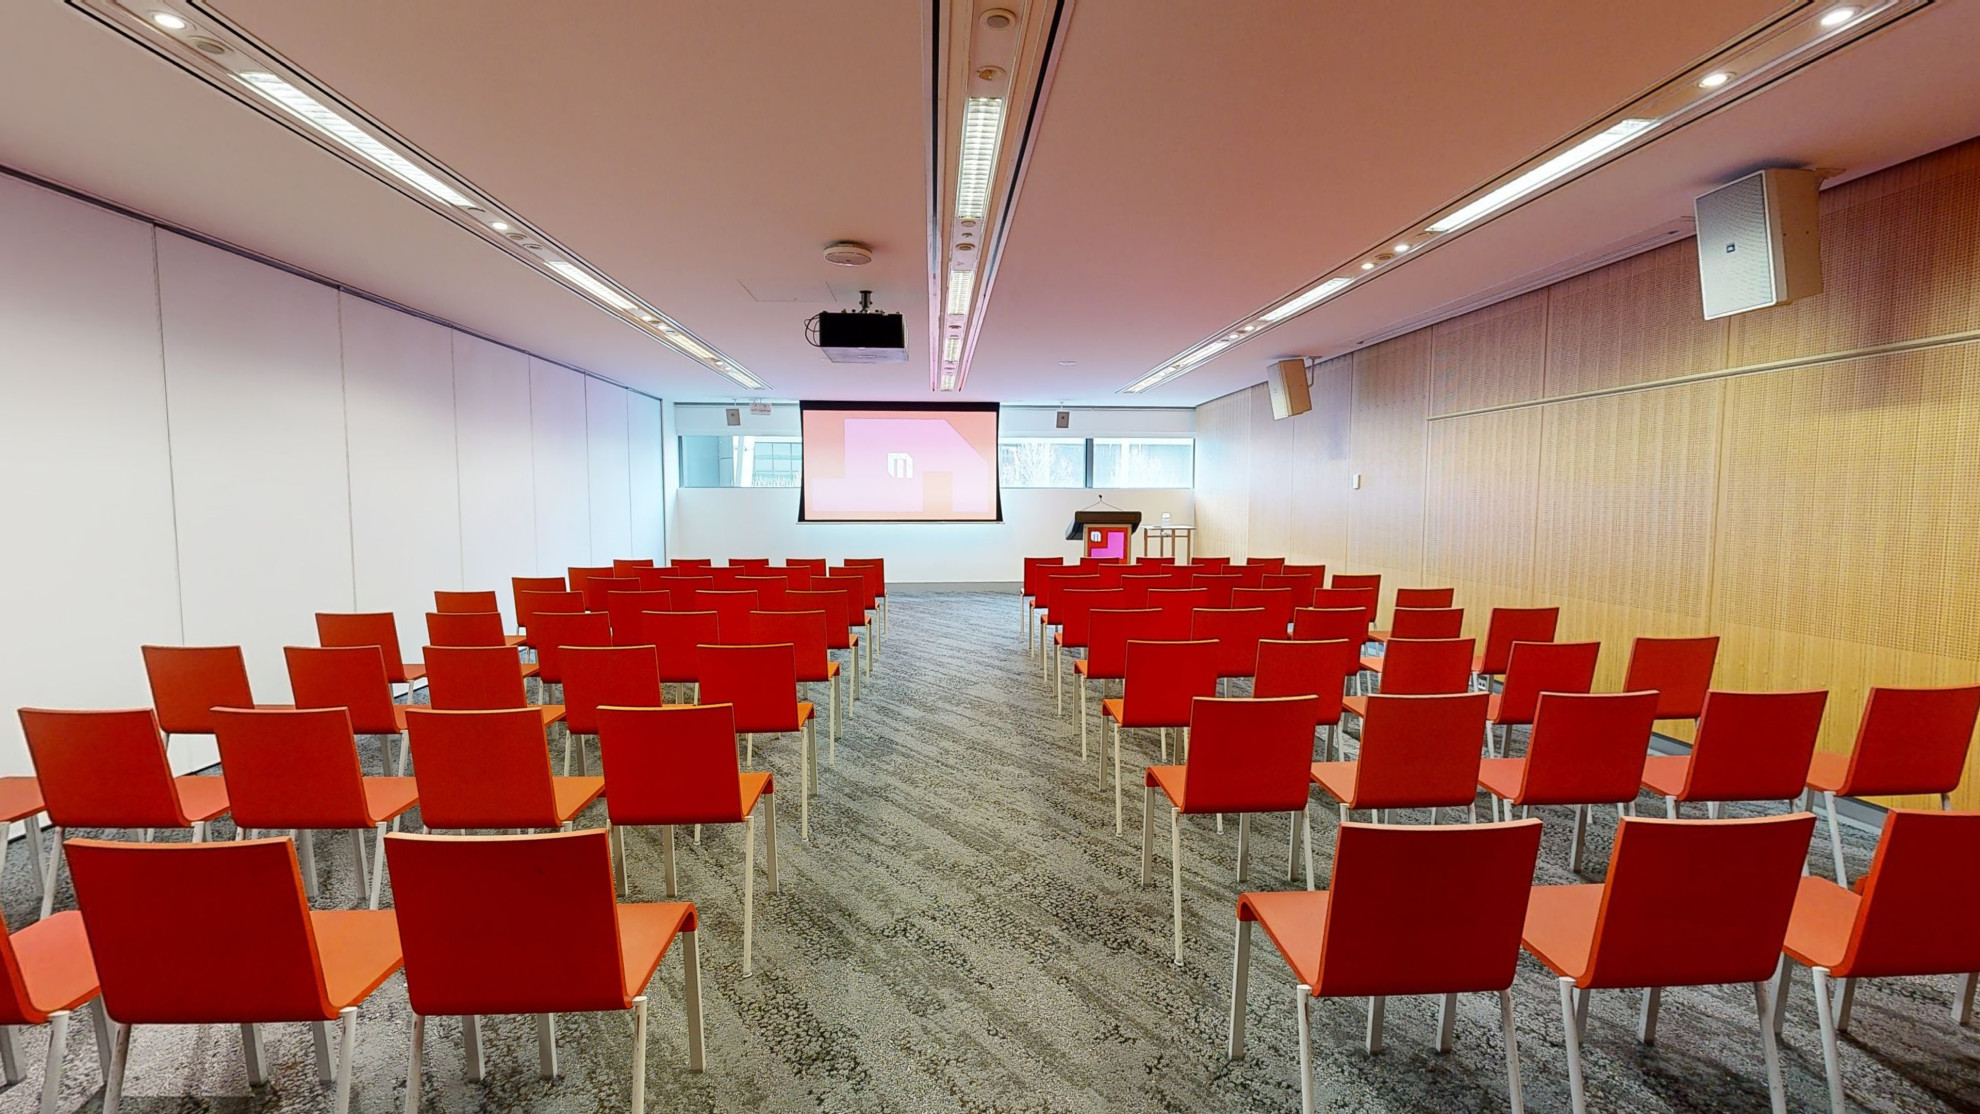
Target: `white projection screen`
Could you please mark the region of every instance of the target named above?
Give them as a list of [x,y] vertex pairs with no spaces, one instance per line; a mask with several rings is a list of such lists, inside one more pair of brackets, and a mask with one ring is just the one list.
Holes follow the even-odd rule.
[[997,445],[999,413],[996,403],[875,403],[805,402],[801,404],[803,470],[799,520],[805,522],[1001,522]]

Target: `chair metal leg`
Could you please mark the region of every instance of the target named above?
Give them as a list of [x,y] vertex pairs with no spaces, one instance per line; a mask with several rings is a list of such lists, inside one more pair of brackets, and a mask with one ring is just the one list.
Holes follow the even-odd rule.
[[314,848],[313,833],[307,829],[299,829],[296,833],[296,842],[300,868],[307,898],[314,902],[318,895],[318,879]]
[[1254,922],[1239,918],[1236,923],[1231,1006],[1227,1043],[1227,1059],[1236,1060],[1244,1058],[1245,1031],[1252,928]]
[[777,838],[776,799],[774,793],[764,795],[763,799],[766,812],[766,854],[769,879],[769,891],[774,894],[779,892],[779,874],[777,854]]
[[1142,859],[1140,885],[1144,888],[1149,884],[1152,872],[1152,815],[1154,798],[1156,787],[1144,786],[1142,825]]
[[270,1076],[261,1027],[259,1023],[246,1023],[239,1026],[240,1035],[248,1080],[252,1087],[263,1087],[269,1082]]
[[423,1051],[426,1021],[425,1016],[415,1013],[413,1017],[409,1049],[404,1114],[417,1114],[420,1104],[423,1076]]
[[1976,981],[1980,979],[1980,974],[1968,973],[1961,976],[1956,988],[1952,1008],[1952,1016],[1957,1025],[1964,1027],[1971,1024],[1976,985]]
[[111,1066],[105,1082],[103,1114],[117,1114],[121,1102],[124,1078],[127,1070],[132,1026],[118,1023],[115,1027]]
[[615,885],[615,892],[621,897],[629,896],[629,872],[626,860],[625,833],[625,825],[613,825],[608,821],[608,846],[613,862],[613,870]]
[[1774,996],[1772,1010],[1774,1031],[1777,1037],[1782,1033],[1792,978],[1792,965],[1784,956],[1777,969],[1774,984]]
[[[1764,980],[1751,984],[1761,1036],[1773,1114],[1787,1114],[1787,1104],[1778,1048],[1773,1025],[1771,999],[1767,982]],[[1840,1089],[1835,1087],[1833,1094],[1839,1098]]]
[[1299,814],[1303,848],[1303,860],[1305,887],[1309,892],[1315,890],[1313,860],[1311,816],[1304,807]]
[[1286,880],[1289,885],[1296,880],[1296,855],[1300,826],[1300,812],[1291,812],[1289,816],[1288,849]]
[[340,1046],[335,1083],[333,1114],[348,1114],[354,1080],[355,1034],[357,1011],[355,1007],[344,1007],[340,1012]]
[[96,1038],[97,1056],[102,1077],[108,1079],[112,1062],[113,1026],[100,997],[91,1007],[92,1027]]
[[60,1010],[48,1014],[49,1039],[40,1104],[40,1114],[57,1114],[60,1109],[60,1090],[66,1055],[71,1016],[70,1011]]
[[633,1038],[630,1114],[645,1114],[647,997],[643,993],[632,1000]]
[[1087,694],[1087,678],[1082,674],[1078,679],[1078,692],[1081,758],[1083,763],[1087,759],[1088,747]]
[[1296,1016],[1299,1051],[1302,1114],[1314,1114],[1315,1110],[1311,1047],[1309,1010],[1312,997],[1311,985],[1300,983],[1297,988]]
[[689,931],[681,934],[685,969],[684,982],[684,1001],[689,1049],[690,1071],[701,1072],[705,1067],[702,999],[700,987],[697,931]]
[[1646,1045],[1654,1045],[1661,1001],[1661,987],[1650,987],[1645,989],[1642,1001],[1637,1034],[1640,1042]]
[[1382,1050],[1385,1024],[1386,1000],[1385,996],[1371,996],[1368,1000],[1368,1009],[1365,1039],[1365,1051],[1371,1055],[1377,1054]]
[[546,1079],[557,1079],[557,1015],[553,1013],[538,1013],[536,1017],[536,1062],[538,1072]]
[[1573,825],[1568,866],[1571,873],[1580,873],[1589,818],[1590,805],[1575,805],[1573,809]]
[[1501,990],[1499,994],[1503,1036],[1507,1059],[1509,1095],[1511,1114],[1524,1114],[1524,1108],[1515,1020],[1510,990]]
[[675,825],[664,825],[662,829],[662,848],[665,885],[665,896],[671,899],[678,895],[675,856]]
[[1121,731],[1117,723],[1114,735],[1114,806],[1117,835],[1123,833],[1123,785],[1121,759]]
[[1838,816],[1836,794],[1825,790],[1824,797],[1827,813],[1827,820],[1832,846],[1834,861],[1836,882],[1845,888],[1849,885],[1846,871],[1845,858]]
[[1831,976],[1838,994],[1835,1011],[1835,1027],[1839,1033],[1848,1033],[1856,988],[1860,980],[1855,978],[1835,979]]
[[1587,1110],[1585,1083],[1582,1070],[1580,1045],[1582,1035],[1577,1020],[1574,979],[1563,977],[1558,979],[1559,991],[1562,1005],[1570,1088],[1572,1114],[1586,1114]]
[[752,951],[753,935],[755,840],[756,819],[753,812],[745,820],[745,873],[743,889],[744,900],[743,949],[742,975],[745,979],[753,975]]
[[1174,962],[1177,967],[1183,966],[1182,878],[1182,870],[1180,860],[1180,808],[1171,807],[1172,827],[1172,897],[1174,944]]
[[1249,834],[1251,813],[1245,812],[1238,814],[1237,882],[1247,881],[1249,854]]
[[472,1081],[482,1081],[486,1075],[485,1057],[485,1043],[482,1038],[482,1018],[478,1015],[470,1015],[462,1018],[462,1032],[468,1079]]
[[[815,785],[813,762],[806,761],[805,755],[801,753],[800,762],[801,783],[800,788],[800,839],[805,842],[809,842],[809,804]],[[807,729],[802,738],[808,744],[811,737]],[[815,751],[811,755],[815,761]],[[804,748],[809,751],[808,745]]]
[[46,901],[50,888],[50,884],[42,839],[42,829],[38,816],[28,816],[21,821],[30,864],[32,869],[36,886]]
[[[381,822],[376,827],[373,861],[370,866],[369,879],[368,907],[374,911],[380,907],[382,892],[382,881],[386,868],[386,857],[383,844],[390,822]],[[353,832],[354,839],[358,846],[362,863],[363,847],[361,833]]]
[[9,1086],[19,1083],[23,1079],[25,1074],[21,1066],[16,1034],[14,1025],[0,1025],[0,1074]]
[[1438,1030],[1435,1047],[1436,1051],[1441,1054],[1448,1054],[1453,1047],[1457,1008],[1457,994],[1447,993],[1441,997],[1438,1016]]

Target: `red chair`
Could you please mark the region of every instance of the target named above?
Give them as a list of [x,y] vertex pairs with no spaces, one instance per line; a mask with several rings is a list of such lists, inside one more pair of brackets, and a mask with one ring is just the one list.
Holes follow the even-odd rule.
[[663,568],[641,567],[626,571],[622,575],[630,576],[636,580],[640,591],[669,591],[672,587],[672,582],[669,576],[669,570]]
[[1217,556],[1213,557],[1194,557],[1190,564],[1199,570],[1218,570],[1226,568],[1230,565],[1231,561],[1229,557]]
[[1269,589],[1281,588],[1291,591],[1294,607],[1308,606],[1312,598],[1312,593],[1317,585],[1312,573],[1301,571],[1282,572],[1266,574],[1262,579],[1261,587]]
[[1483,725],[1487,699],[1484,693],[1402,696],[1386,693],[1357,699],[1366,701],[1357,760],[1312,763],[1310,770],[1312,781],[1338,800],[1343,823],[1349,821],[1353,810],[1376,810],[1381,817],[1392,809],[1427,808],[1433,825],[1444,807],[1463,807],[1470,812],[1475,803],[1480,766],[1478,741]]
[[1514,644],[1501,690],[1493,694],[1487,717],[1487,745],[1492,746],[1492,728],[1498,728],[1499,735],[1495,753],[1502,758],[1510,753],[1512,726],[1533,724],[1541,693],[1584,694],[1591,692],[1600,650],[1600,642],[1555,643],[1539,642]]
[[829,562],[822,558],[785,558],[784,567],[788,569],[807,569],[810,575],[825,575]]
[[[507,634],[500,611],[497,594],[494,590],[480,591],[453,591],[435,590],[435,613],[446,615],[495,614],[498,629],[506,645],[519,646],[526,640],[524,636]],[[429,641],[436,641],[431,636],[431,622],[429,619]]]
[[1216,696],[1218,643],[1214,640],[1192,641],[1129,641],[1126,650],[1122,698],[1101,700],[1102,717],[1113,724],[1114,811],[1117,835],[1124,830],[1121,737],[1124,730],[1157,728],[1162,759],[1170,758],[1169,729],[1181,731],[1174,754],[1179,758],[1187,754],[1185,742],[1194,698]]
[[1102,608],[1089,611],[1087,656],[1074,662],[1078,686],[1081,753],[1082,763],[1087,759],[1087,683],[1091,680],[1099,680],[1101,699],[1106,699],[1106,681],[1125,679],[1126,644],[1131,640],[1151,640],[1161,635],[1162,612],[1155,608]]
[[781,574],[738,577],[736,583],[738,590],[753,590],[758,593],[758,610],[777,611],[787,610],[786,597],[789,590],[789,580]]
[[755,644],[787,643],[793,646],[797,679],[807,695],[809,683],[823,683],[828,687],[828,762],[834,762],[840,719],[840,665],[830,659],[829,614],[824,610],[760,610],[752,612],[750,641]]
[[1391,628],[1384,630],[1369,630],[1368,641],[1385,642],[1391,638],[1421,639],[1428,638],[1453,638],[1461,636],[1464,613],[1462,608],[1414,608],[1398,607],[1391,612]]
[[890,617],[885,580],[885,558],[849,558],[842,563],[847,567],[871,569],[871,585],[874,593],[874,597],[880,608],[880,615],[882,630],[888,629]]
[[[147,846],[78,839],[68,848],[75,890],[107,1013],[115,1019],[112,1057],[103,1098],[103,1114],[116,1114],[121,1102],[134,1025],[238,1025],[250,1083],[257,1087],[269,1083],[272,1066],[262,1047],[260,1026],[270,1023],[308,1023],[314,1028],[319,1075],[334,1086],[334,1114],[348,1112],[355,1067],[357,1009],[402,963],[394,913],[374,910],[312,911],[307,905],[292,844],[284,838],[192,846]],[[228,931],[214,931],[213,911],[224,909]],[[331,1056],[330,1025],[340,1027],[337,1055]]]
[[611,567],[614,576],[631,576],[643,569],[652,569],[656,563],[654,559],[613,559]]
[[1281,638],[1289,629],[1296,598],[1291,587],[1246,587],[1235,589],[1232,594],[1232,609],[1260,608],[1266,612],[1267,627],[1271,633],[1267,637]]
[[714,611],[646,612],[643,617],[648,641],[655,646],[663,694],[666,683],[699,685],[699,646],[719,643],[718,618]]
[[1286,560],[1282,557],[1263,557],[1254,555],[1246,558],[1245,567],[1257,567],[1268,573],[1275,573],[1284,566]]
[[1518,642],[1554,642],[1559,613],[1559,607],[1538,607],[1534,608],[1495,608],[1490,612],[1483,650],[1474,662],[1472,671],[1482,679],[1503,675],[1508,667],[1513,645]]
[[[325,647],[378,646],[383,654],[388,678],[394,684],[404,685],[409,702],[414,682],[425,676],[425,668],[420,662],[404,662],[393,612],[369,613],[317,613],[315,617],[320,645]],[[231,707],[250,707],[250,702],[227,705]]]
[[1346,679],[1358,669],[1358,644],[1344,640],[1318,641],[1268,640],[1259,641],[1251,695],[1255,697],[1314,695],[1322,700],[1323,706],[1317,714],[1316,725],[1329,730],[1322,750],[1323,758],[1331,755],[1334,732],[1339,728]]
[[395,703],[378,647],[284,647],[284,654],[296,707],[306,709],[345,708],[355,735],[398,736],[397,756],[389,742],[381,748],[381,768],[389,775],[404,771],[407,758],[404,719],[408,705]]
[[[574,833],[512,837],[449,837],[394,835],[387,839],[388,860],[405,893],[394,902],[405,959],[407,995],[413,1012],[407,1108],[416,1112],[422,1087],[426,1018],[437,1015],[462,1017],[468,1078],[479,1081],[486,1075],[481,1017],[492,1014],[536,1014],[540,1073],[548,1080],[558,1076],[555,1014],[631,1011],[630,1114],[645,1113],[647,987],[675,939],[683,941],[683,993],[690,1071],[705,1067],[695,905],[689,902],[616,904],[608,834],[600,830]],[[532,911],[557,910],[557,931],[546,932]]]
[[1638,1032],[1641,1042],[1651,1044],[1663,987],[1749,983],[1755,996],[1774,1111],[1785,1114],[1786,1106],[1766,984],[1776,970],[1815,820],[1809,813],[1758,819],[1690,821],[1625,818],[1618,825],[1605,883],[1533,887],[1523,931],[1523,947],[1559,977],[1573,1114],[1585,1114],[1587,1105],[1579,1050],[1586,1031],[1588,996],[1597,989],[1648,988]]
[[795,732],[800,734],[801,839],[808,840],[809,798],[816,783],[815,705],[797,699],[795,649],[791,644],[703,646],[699,648],[701,681],[698,704],[732,704],[736,730],[745,736],[744,765],[753,764],[754,735],[760,733],[778,734]]
[[1197,640],[1212,639],[1218,643],[1217,668],[1219,679],[1250,677],[1256,668],[1259,641],[1275,635],[1270,625],[1270,615],[1263,609],[1198,608],[1192,614],[1191,637]]
[[511,647],[515,644],[505,632],[502,617],[499,612],[428,612],[425,617],[428,644],[442,646],[494,646]]
[[543,727],[564,719],[565,710],[561,704],[530,705],[526,697],[524,684],[513,652],[499,647],[424,647],[423,653],[427,660],[430,706],[435,710],[476,711],[526,709],[539,716]]
[[1951,809],[1950,793],[1960,785],[1980,709],[1980,686],[1929,688],[1901,688],[1874,686],[1866,703],[1856,740],[1849,754],[1820,753],[1813,755],[1806,780],[1808,790],[1823,793],[1838,883],[1848,885],[1836,805],[1837,797],[1938,795],[1942,809]]
[[1191,577],[1191,586],[1206,589],[1208,593],[1208,606],[1215,609],[1230,609],[1232,592],[1244,585],[1242,576],[1225,573],[1208,573],[1198,572]]
[[849,612],[849,620],[860,629],[866,640],[866,672],[871,675],[878,647],[879,633],[873,626],[872,615],[877,608],[878,575],[869,567],[842,567],[829,570],[826,577],[813,579],[812,587],[842,587],[852,595],[852,602]]
[[585,609],[593,611],[607,611],[609,595],[619,592],[634,592],[642,590],[638,578],[631,576],[623,577],[595,574],[585,579],[580,590],[585,602]]
[[1166,573],[1130,573],[1121,575],[1119,586],[1123,593],[1124,607],[1131,609],[1149,606],[1148,599],[1149,590],[1166,587],[1170,580]]
[[[1847,1109],[1836,1035],[1847,1031],[1855,988],[1862,978],[1959,975],[1952,1012],[1956,1025],[1971,1023],[1976,974],[1980,969],[1980,937],[1972,932],[1973,894],[1980,891],[1980,813],[1939,813],[1895,808],[1887,813],[1869,872],[1855,891],[1818,877],[1802,876],[1782,947],[1788,958],[1811,969],[1832,1111],[1841,1114]],[[1774,1006],[1774,1030],[1779,1034],[1791,970],[1783,963]]]
[[[695,594],[702,591],[711,591],[720,589],[717,581],[712,577],[704,575],[671,575],[663,590],[669,591],[676,609],[694,609],[692,604]],[[698,572],[702,570],[687,570],[691,572]]]
[[518,619],[525,630],[524,643],[534,648],[536,644],[533,626],[537,614],[544,613],[556,613],[560,614],[581,613],[586,610],[582,593],[563,591],[526,591],[518,594]]
[[1143,556],[1135,560],[1135,564],[1151,566],[1173,566],[1176,562],[1176,558],[1172,556]]
[[1230,566],[1226,571],[1226,575],[1236,576],[1239,582],[1236,588],[1257,588],[1263,586],[1263,577],[1278,566],[1266,566],[1250,562]]
[[602,647],[613,645],[611,616],[603,611],[552,612],[539,610],[533,617],[531,639],[536,651],[537,678],[540,686],[564,684],[563,650],[569,646]]
[[769,567],[769,558],[735,558],[731,557],[726,562],[726,566],[730,568],[743,569],[763,569]]
[[1393,608],[1450,608],[1454,605],[1455,589],[1450,587],[1436,588],[1408,588],[1398,587],[1395,591]]
[[[1307,774],[1321,701],[1312,696],[1224,699],[1201,697],[1194,699],[1190,716],[1191,742],[1182,765],[1152,765],[1144,771],[1141,885],[1148,886],[1152,869],[1152,830],[1156,791],[1161,790],[1170,804],[1174,963],[1183,964],[1181,829],[1183,815],[1238,814],[1237,881],[1246,881],[1248,872],[1250,814],[1257,812],[1286,812],[1296,833],[1305,833],[1306,888],[1313,889],[1310,831],[1303,824],[1310,795]],[[1292,881],[1295,863],[1289,854],[1286,880]]]
[[1643,761],[1641,787],[1666,798],[1667,816],[1678,819],[1680,803],[1707,802],[1709,817],[1718,818],[1722,801],[1785,800],[1791,802],[1802,796],[1823,720],[1827,691],[1737,692],[1715,690],[1704,696],[1697,734],[1687,755],[1651,755]]
[[1622,685],[1628,691],[1657,690],[1660,694],[1658,720],[1696,720],[1701,716],[1714,669],[1719,642],[1718,635],[1693,638],[1635,638]]
[[[792,590],[786,593],[786,606],[794,610],[823,610],[826,614],[828,651],[843,651],[847,656],[843,669],[850,675],[850,699],[856,702],[860,696],[860,677],[857,665],[860,640],[854,629],[851,612],[854,602],[850,593],[840,588]],[[849,715],[852,707],[849,703],[845,712]],[[823,578],[816,578],[810,583],[816,583]]]
[[[48,888],[48,876],[41,837],[42,833],[41,815],[46,809],[36,778],[29,776],[0,777],[0,841],[10,839],[13,824],[19,822],[36,886],[45,893]],[[10,843],[0,842],[0,863],[4,864],[5,853]],[[5,931],[4,919],[0,919],[0,933]],[[0,1022],[0,1032],[4,1032],[4,1022]]]
[[[1467,692],[1471,686],[1469,669],[1474,642],[1467,638],[1424,640],[1392,638],[1386,645],[1386,652],[1381,659],[1385,667],[1381,675],[1381,692],[1388,695],[1440,695]],[[1344,709],[1358,717],[1364,716],[1369,697],[1357,695],[1343,698]],[[1365,669],[1370,659],[1364,658],[1360,663]]]
[[1125,590],[1115,588],[1069,588],[1055,596],[1056,621],[1060,631],[1053,637],[1054,685],[1058,713],[1063,714],[1063,677],[1065,662],[1071,651],[1086,649],[1090,633],[1090,613],[1097,608],[1119,609],[1125,606]]
[[238,646],[210,647],[173,647],[145,645],[141,649],[157,719],[168,746],[172,735],[213,735],[210,711],[215,706],[255,707],[241,650]]
[[629,826],[661,826],[666,897],[678,895],[673,829],[680,825],[740,823],[745,824],[742,969],[745,978],[753,973],[753,918],[756,820],[760,810],[767,822],[765,839],[770,893],[779,892],[774,785],[769,772],[743,772],[738,762],[733,710],[724,704],[657,709],[607,708],[600,715],[601,755],[608,788],[606,799],[614,846],[619,894],[631,895],[623,832]]
[[1364,628],[1373,628],[1380,594],[1374,588],[1353,588],[1331,587],[1315,590],[1311,604],[1315,609],[1334,610],[1349,608],[1360,608],[1364,613]]
[[1330,580],[1330,587],[1337,589],[1354,590],[1369,590],[1379,592],[1382,578],[1379,574],[1343,574],[1335,573]]
[[49,1025],[49,1042],[40,1102],[40,1114],[56,1114],[61,1110],[60,1091],[67,1058],[67,1044],[74,1011],[96,1000],[92,1013],[101,1068],[107,1081],[109,1071],[110,1023],[98,996],[98,982],[81,916],[69,910],[12,931],[0,920],[0,971],[4,971],[5,985],[0,987],[0,1065],[4,1065],[5,1083],[11,1087],[24,1079],[15,1042],[14,1026]]
[[1101,587],[1100,578],[1096,573],[1070,568],[1064,571],[1054,571],[1049,568],[1043,571],[1041,593],[1036,597],[1032,613],[1037,622],[1039,654],[1041,661],[1041,677],[1050,681],[1054,654],[1049,651],[1052,645],[1050,628],[1058,624],[1058,618],[1053,610],[1057,593],[1065,589]]
[[1184,641],[1189,639],[1195,609],[1210,607],[1209,589],[1194,587],[1151,588],[1147,597],[1147,605],[1158,609],[1162,613],[1160,640]]
[[670,567],[681,569],[708,569],[712,567],[714,561],[709,558],[692,559],[686,558],[674,558],[669,561]]
[[368,895],[368,908],[379,908],[383,858],[368,862],[361,833],[375,829],[374,853],[382,857],[385,831],[398,817],[419,803],[415,779],[408,777],[367,777],[362,775],[350,719],[343,709],[256,710],[215,709],[218,745],[230,812],[238,831],[296,829],[305,893],[314,899],[318,881],[311,831],[340,829],[351,833],[361,895]]
[[598,736],[601,706],[656,708],[663,705],[657,650],[652,644],[614,647],[569,647],[563,652],[566,680],[564,692],[566,740],[563,773],[569,775],[572,746],[576,746],[578,774],[590,774],[582,736]]
[[172,776],[158,723],[152,710],[76,711],[22,708],[18,714],[50,822],[55,830],[52,855],[42,901],[41,918],[49,917],[62,866],[63,834],[66,829],[136,829],[148,841],[152,829],[189,829],[194,843],[206,839],[208,823],[228,811],[225,781],[211,776]]
[[1310,641],[1348,640],[1356,646],[1358,658],[1360,647],[1369,640],[1369,626],[1365,609],[1358,606],[1341,608],[1296,608],[1294,612],[1292,636],[1295,640]]
[[717,613],[720,641],[725,644],[746,644],[749,637],[750,613],[761,608],[758,594],[753,590],[720,589],[699,591],[689,597],[689,604],[694,610],[711,611]]
[[519,627],[527,631],[527,610],[524,605],[524,595],[529,594],[556,593],[566,591],[568,586],[562,577],[512,577],[512,603]]
[[[552,776],[543,722],[528,709],[489,711],[445,711],[420,708],[409,712],[408,720],[422,823],[428,829],[488,830],[511,829],[557,829],[565,827],[604,791],[603,778]],[[401,891],[412,882],[395,871],[395,906],[403,903]]]
[[1327,566],[1323,564],[1303,563],[1287,563],[1280,566],[1278,575],[1303,575],[1311,578],[1315,589],[1322,587],[1326,581]]
[[643,615],[647,612],[673,610],[671,592],[663,590],[613,591],[606,596],[605,611],[609,617],[612,645],[629,646],[649,644],[644,626]]
[[1539,697],[1525,757],[1489,757],[1480,762],[1476,783],[1493,796],[1494,813],[1504,801],[1504,819],[1511,820],[1514,806],[1527,810],[1534,806],[1563,805],[1573,808],[1573,833],[1568,862],[1569,871],[1578,873],[1593,805],[1616,805],[1619,816],[1634,809],[1654,721],[1657,693],[1635,692],[1597,695],[1551,691]]
[[1344,824],[1338,832],[1330,890],[1320,893],[1289,891],[1242,894],[1239,898],[1228,1054],[1232,1060],[1243,1058],[1253,922],[1260,924],[1297,980],[1296,1007],[1302,1109],[1312,1111],[1316,1100],[1308,1019],[1311,998],[1368,996],[1370,1006],[1365,1045],[1370,1055],[1381,1049],[1386,997],[1432,994],[1441,996],[1436,1050],[1448,1053],[1454,1041],[1458,993],[1497,993],[1507,1062],[1508,1096],[1513,1114],[1524,1112],[1510,985],[1517,972],[1520,941],[1541,834],[1539,821],[1440,829]]

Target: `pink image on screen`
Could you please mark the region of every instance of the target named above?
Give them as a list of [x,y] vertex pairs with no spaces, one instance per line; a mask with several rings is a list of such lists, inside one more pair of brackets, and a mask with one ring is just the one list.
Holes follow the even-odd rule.
[[[993,461],[954,426],[955,417],[847,416],[843,420],[843,455],[837,469],[812,471],[806,482],[807,518],[987,518],[994,515],[995,482]],[[994,454],[994,415],[987,429]]]

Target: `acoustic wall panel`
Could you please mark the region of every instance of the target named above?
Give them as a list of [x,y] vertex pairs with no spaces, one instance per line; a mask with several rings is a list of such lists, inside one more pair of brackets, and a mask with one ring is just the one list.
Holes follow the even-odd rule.
[[590,486],[584,377],[564,367],[531,356],[529,363],[538,565],[546,575],[562,574],[568,567],[591,564]]
[[1695,242],[1687,238],[1549,287],[1548,348],[1545,378],[1545,395],[1559,396],[1659,380],[1725,368],[1727,322],[1703,320]]
[[315,644],[314,612],[351,610],[355,603],[337,291],[178,235],[158,234],[158,264],[186,642],[193,645],[242,644],[257,701],[280,703],[290,698],[282,646]]
[[1432,326],[1429,413],[1435,415],[1532,401],[1543,395],[1547,331],[1548,291],[1542,288]]
[[636,392],[628,392],[628,444],[631,520],[631,556],[664,561],[664,485],[661,401]]
[[394,611],[404,660],[419,661],[426,638],[424,615],[433,608],[433,590],[460,588],[462,571],[460,484],[455,424],[451,329],[344,294],[341,307],[345,407],[348,435],[351,532],[357,609]]
[[1347,561],[1347,529],[1351,471],[1350,432],[1353,389],[1353,357],[1343,356],[1318,364],[1312,370],[1311,411],[1294,419],[1292,463],[1293,480],[1290,560],[1339,566]]
[[151,226],[0,176],[0,375],[0,472],[8,476],[8,541],[0,547],[0,579],[12,586],[0,651],[0,776],[33,773],[13,710],[19,707],[133,707],[151,703],[138,648],[143,643],[177,644],[181,639],[168,434]]
[[1250,408],[1250,449],[1247,488],[1250,499],[1249,518],[1245,554],[1266,557],[1285,557],[1290,552],[1292,503],[1298,479],[1291,465],[1295,419],[1275,419],[1268,390],[1253,389]]
[[1354,355],[1353,420],[1351,435],[1353,469],[1362,476],[1362,486],[1350,495],[1348,571],[1413,576],[1420,572],[1422,559],[1425,446],[1425,408],[1430,345],[1428,333],[1419,331],[1361,350]]
[[627,390],[601,380],[585,378],[586,436],[590,499],[590,549],[597,563],[605,564],[614,559],[633,556]]
[[[1262,386],[1234,393],[1198,408],[1196,486],[1198,497],[1195,513],[1197,532],[1193,539],[1194,552],[1206,555],[1240,555],[1246,552],[1251,503],[1246,488],[1249,477],[1250,412],[1256,395],[1262,394]],[[1261,397],[1259,405],[1267,404]]]
[[1426,583],[1434,585],[1492,586],[1492,600],[1479,599],[1476,591],[1461,591],[1470,603],[1466,619],[1479,620],[1487,603],[1512,604],[1505,592],[1524,596],[1532,586],[1542,421],[1539,409],[1519,408],[1429,423],[1424,572]]
[[514,629],[512,576],[563,575],[563,567],[539,568],[538,561],[529,357],[520,352],[456,331],[452,335],[460,503],[462,585],[471,590],[496,590],[509,629]]

